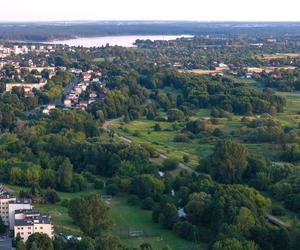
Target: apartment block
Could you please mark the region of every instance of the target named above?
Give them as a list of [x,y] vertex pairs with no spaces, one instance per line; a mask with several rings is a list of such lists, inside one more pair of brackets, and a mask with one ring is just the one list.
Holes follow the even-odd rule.
[[[54,227],[52,223],[51,216],[46,214],[41,214],[33,212],[21,212],[21,216],[20,213],[16,215],[15,219],[14,232],[14,236],[20,235],[20,236],[24,242],[26,242],[29,236],[35,233],[39,233],[46,234],[52,239],[54,238]],[[18,217],[23,217],[22,219],[18,219]]]

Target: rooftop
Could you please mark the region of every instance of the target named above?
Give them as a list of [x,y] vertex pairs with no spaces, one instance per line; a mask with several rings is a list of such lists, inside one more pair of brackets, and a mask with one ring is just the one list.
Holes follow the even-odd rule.
[[29,217],[24,219],[19,219],[15,220],[15,226],[30,226],[36,224],[52,224],[51,216],[50,215],[42,214],[41,215]]
[[32,204],[32,200],[30,199],[25,199],[21,198],[19,199],[19,198],[14,201],[11,201],[8,203],[13,204]]

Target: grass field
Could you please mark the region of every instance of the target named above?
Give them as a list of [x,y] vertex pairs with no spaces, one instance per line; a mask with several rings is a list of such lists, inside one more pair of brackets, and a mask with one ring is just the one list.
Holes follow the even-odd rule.
[[[159,225],[152,222],[151,211],[147,211],[143,210],[138,207],[129,206],[127,203],[127,197],[124,195],[120,195],[113,198],[109,205],[111,209],[113,221],[113,233],[118,236],[126,247],[135,248],[146,242],[151,244],[154,249],[161,249],[167,245],[171,247],[175,250],[196,250],[207,249],[206,244],[198,244],[184,240],[176,236],[172,231],[163,229]],[[41,212],[48,213],[51,215],[55,228],[56,233],[62,232],[77,235],[82,235],[81,229],[75,226],[71,218],[69,217],[67,208],[63,207],[60,203],[56,204],[34,204],[35,209]],[[57,192],[61,199],[69,199],[86,195],[93,192],[100,192],[102,191],[90,189],[84,192],[72,193]],[[9,185],[5,185],[6,189],[13,194],[17,195],[20,190],[26,190],[27,188]],[[144,236],[136,237],[129,236],[129,231],[133,230],[142,231]]]
[[280,121],[282,125],[288,125],[293,127],[297,126],[300,122],[300,114],[297,113],[300,111],[300,92],[276,92],[277,95],[282,96],[286,98],[287,104],[283,113],[280,113],[276,115],[276,119]]
[[274,54],[264,54],[259,57],[260,59],[265,60],[278,59],[295,58],[300,57],[300,53],[276,53]]
[[[186,143],[181,142],[179,143],[173,141],[175,136],[178,134],[178,131],[173,131],[171,128],[172,123],[166,122],[161,122],[151,121],[144,119],[133,121],[126,124],[118,121],[114,123],[112,123],[110,127],[119,134],[124,136],[128,138],[137,143],[148,143],[154,146],[158,152],[165,154],[170,157],[176,158],[181,161],[184,154],[188,155],[190,157],[190,161],[187,165],[195,168],[198,164],[198,157],[206,155],[210,152],[212,146],[208,144],[202,145],[198,143],[194,140]],[[160,131],[154,131],[153,128],[155,124],[159,124],[162,130]]]
[[205,75],[221,73],[225,70],[229,70],[229,68],[216,67],[216,69],[214,70],[200,69],[184,70],[179,70],[179,72],[186,73],[191,73],[199,75]]

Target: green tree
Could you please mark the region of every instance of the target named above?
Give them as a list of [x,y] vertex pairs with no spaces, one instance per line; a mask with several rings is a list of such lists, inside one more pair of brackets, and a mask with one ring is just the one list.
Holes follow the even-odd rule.
[[0,218],[0,234],[6,233],[5,232],[5,225],[3,221],[1,215]]
[[58,170],[58,181],[59,185],[62,190],[69,190],[71,186],[73,175],[73,167],[69,159],[70,158],[65,158]]
[[48,250],[54,250],[52,240],[50,239],[48,235],[45,234],[35,233],[31,235],[30,235],[27,241],[26,242],[26,249],[28,250],[35,249],[39,250],[43,250],[47,249]]
[[16,250],[26,250],[26,248],[25,243],[21,240],[19,240],[16,245]]
[[68,211],[70,216],[74,221],[82,230],[85,234],[91,237],[96,237],[106,232],[111,229],[112,224],[110,211],[108,206],[103,202],[98,194],[92,194],[86,197],[76,198],[72,199],[69,203],[69,209]]
[[187,215],[187,219],[194,224],[199,226],[207,221],[209,217],[209,207],[211,203],[211,195],[208,194],[204,192],[199,192],[201,193],[194,193],[190,196],[189,201],[186,206],[185,209]]
[[184,114],[181,110],[177,109],[169,109],[167,113],[169,123],[170,122],[179,121],[183,121],[185,119],[185,115]]
[[99,250],[122,250],[123,248],[120,241],[117,237],[107,233],[103,233],[105,234],[101,234],[101,236],[97,238],[96,239],[96,249]]
[[248,208],[245,207],[241,207],[239,211],[239,214],[237,215],[235,224],[236,224],[240,231],[245,232],[249,231],[254,225],[255,224],[255,220],[251,212]]
[[219,240],[214,243],[212,247],[212,250],[259,250],[259,248],[254,242],[248,241],[241,241],[235,238],[224,238],[226,239]]
[[236,142],[229,140],[225,140],[227,141],[222,141],[218,143],[215,147],[213,154],[209,157],[207,163],[209,166],[209,170],[211,174],[214,179],[223,183],[238,183],[242,181],[243,174],[247,168],[247,152],[246,148],[242,145]]
[[152,250],[152,246],[148,243],[144,243],[140,245],[140,250]]
[[174,225],[178,220],[178,212],[176,206],[173,204],[167,203],[162,209],[159,215],[159,222],[163,228],[172,229]]

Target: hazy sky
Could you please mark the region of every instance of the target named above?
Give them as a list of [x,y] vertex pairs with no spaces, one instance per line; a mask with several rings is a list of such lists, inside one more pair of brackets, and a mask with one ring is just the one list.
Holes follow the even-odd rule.
[[0,0],[0,21],[45,21],[86,20],[189,20],[212,21],[224,21],[228,20],[239,21],[300,21],[300,0],[46,0]]

